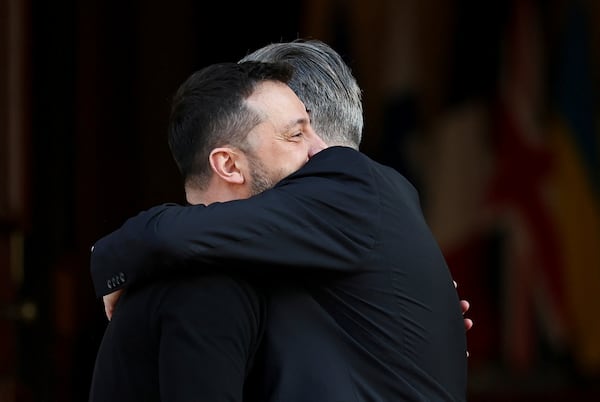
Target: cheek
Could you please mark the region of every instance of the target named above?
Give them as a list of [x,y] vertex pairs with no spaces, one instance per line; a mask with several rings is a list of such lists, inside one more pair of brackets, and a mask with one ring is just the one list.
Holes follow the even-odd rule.
[[308,159],[308,153],[306,149],[302,148],[303,149],[297,149],[292,152],[289,156],[287,165],[290,171],[290,173],[295,171],[302,167],[306,163]]
[[269,168],[283,173],[286,175],[293,173],[304,165],[308,159],[308,150],[304,147],[297,144],[289,144],[290,146],[283,147],[272,151],[265,160],[265,165]]

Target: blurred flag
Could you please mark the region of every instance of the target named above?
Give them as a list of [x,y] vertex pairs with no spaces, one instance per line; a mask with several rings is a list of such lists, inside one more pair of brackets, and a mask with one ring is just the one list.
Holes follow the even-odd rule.
[[497,105],[492,145],[495,162],[489,193],[489,204],[496,226],[502,235],[501,263],[503,296],[503,330],[502,339],[504,357],[511,369],[524,372],[532,368],[536,358],[538,341],[540,336],[552,347],[559,349],[563,347],[567,313],[563,275],[562,252],[558,229],[547,195],[553,166],[552,154],[543,135],[542,118],[544,109],[543,96],[544,71],[539,13],[533,1],[512,1],[512,13],[509,17]]
[[558,54],[556,75],[552,81],[556,85],[553,89],[553,120],[548,131],[556,161],[552,179],[554,213],[559,225],[560,245],[563,253],[565,269],[564,280],[572,327],[570,332],[577,362],[584,371],[600,373],[600,321],[597,314],[600,308],[600,133],[597,123],[598,108],[594,88],[598,78],[592,76],[592,72],[597,70],[592,67],[590,35],[586,12],[578,2],[573,2],[567,14]]
[[[485,208],[486,194],[490,179],[492,163],[489,146],[490,126],[490,94],[495,92],[499,53],[507,6],[502,2],[484,2],[471,0],[458,3],[445,3],[447,8],[442,13],[448,21],[439,24],[439,20],[423,20],[440,3],[429,0],[421,18],[421,37],[430,37],[429,41],[421,41],[418,47],[420,54],[426,54],[428,63],[417,66],[423,85],[418,91],[419,99],[430,101],[423,104],[423,120],[419,122],[421,132],[416,146],[420,189],[426,217],[443,251],[454,279],[458,282],[458,294],[469,301],[472,307],[467,315],[475,321],[475,329],[468,332],[469,365],[472,373],[481,372],[499,361],[500,330],[498,284],[499,265],[495,256],[498,240],[490,227]],[[438,34],[432,38],[429,30],[433,25]],[[431,86],[430,81],[440,82]],[[434,93],[440,98],[434,100]]]
[[[496,363],[499,358],[500,330],[498,284],[499,265],[495,257],[498,240],[490,227],[485,207],[487,190],[490,179],[492,163],[489,146],[490,126],[490,94],[495,92],[499,52],[507,5],[502,2],[489,2],[471,1],[446,4],[447,9],[440,13],[448,20],[440,24],[441,16],[427,20],[423,19],[440,3],[429,0],[420,19],[421,34],[417,37],[429,37],[428,41],[421,40],[417,48],[427,62],[418,66],[421,85],[418,89],[419,99],[423,100],[423,120],[416,122],[422,131],[418,134],[417,153],[419,188],[427,220],[442,248],[452,274],[458,285],[459,295],[469,301],[472,307],[467,315],[475,321],[475,328],[467,334],[470,367],[474,373]],[[438,34],[432,37],[428,31],[433,25]]]

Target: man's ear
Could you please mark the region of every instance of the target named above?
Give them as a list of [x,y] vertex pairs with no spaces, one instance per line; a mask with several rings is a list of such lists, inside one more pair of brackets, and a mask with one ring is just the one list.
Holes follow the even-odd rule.
[[236,184],[244,184],[244,173],[242,167],[243,162],[240,153],[232,148],[226,147],[220,147],[212,150],[209,156],[209,160],[212,170],[223,180],[229,183]]

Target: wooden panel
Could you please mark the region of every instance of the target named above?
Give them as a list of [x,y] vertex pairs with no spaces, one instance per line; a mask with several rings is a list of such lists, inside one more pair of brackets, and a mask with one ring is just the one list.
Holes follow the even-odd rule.
[[27,160],[30,130],[27,123],[29,83],[27,36],[28,17],[28,0],[6,0],[0,2],[0,402],[29,401],[32,393],[23,385],[23,381],[19,378],[17,341],[18,335],[18,323],[23,320],[24,305],[18,299],[18,291],[23,280],[23,244],[24,232],[29,225],[28,177]]
[[6,227],[8,223],[22,227],[26,226],[27,220],[28,203],[26,178],[27,173],[26,148],[29,142],[29,129],[26,117],[28,106],[28,69],[27,50],[26,7],[27,1],[7,0],[0,3],[0,64],[0,220]]

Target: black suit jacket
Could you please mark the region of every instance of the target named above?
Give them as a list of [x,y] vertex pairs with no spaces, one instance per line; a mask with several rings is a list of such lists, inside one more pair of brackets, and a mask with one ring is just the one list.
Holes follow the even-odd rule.
[[92,276],[98,296],[150,275],[166,263],[200,267],[207,263],[245,262],[244,271],[286,280],[290,289],[274,293],[270,305],[264,356],[265,380],[259,388],[272,401],[464,401],[466,397],[467,371],[465,330],[457,293],[440,249],[423,216],[417,192],[411,184],[395,170],[377,163],[361,153],[345,147],[331,147],[317,154],[303,168],[283,180],[272,189],[250,199],[200,206],[162,205],[141,213],[127,221],[122,228],[97,242],[91,261]]

